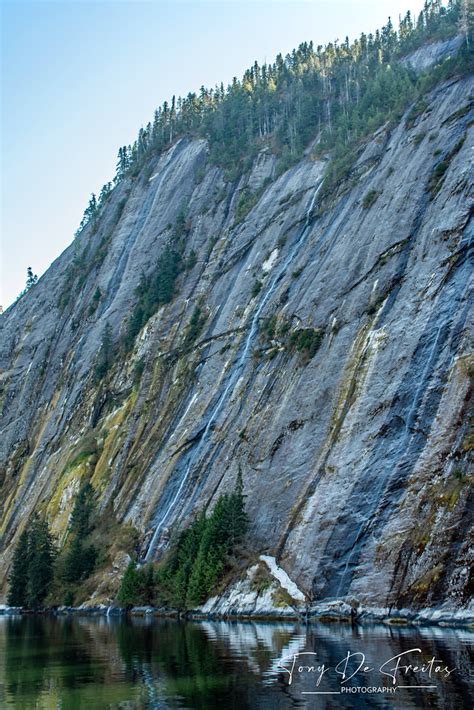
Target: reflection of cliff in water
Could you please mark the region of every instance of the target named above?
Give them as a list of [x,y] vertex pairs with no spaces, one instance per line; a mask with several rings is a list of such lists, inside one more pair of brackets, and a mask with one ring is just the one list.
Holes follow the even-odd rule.
[[[368,664],[375,667],[376,672],[358,675],[349,684],[370,686],[389,685],[390,678],[379,675],[378,668],[382,662],[411,649],[421,649],[421,654],[414,654],[426,662],[433,656],[455,670],[447,680],[434,677],[428,681],[435,689],[396,688],[396,708],[451,708],[468,707],[470,695],[469,680],[474,632],[465,630],[376,626],[372,627],[353,627],[343,624],[301,626],[293,623],[222,622],[216,621],[178,623],[172,620],[32,617],[0,617],[0,642],[5,660],[3,683],[7,707],[42,707],[45,701],[50,706],[73,708],[129,707],[134,708],[162,708],[175,707],[198,708],[230,707],[247,708],[281,708],[305,706],[305,692],[316,690],[314,676],[299,676],[289,686],[288,676],[278,665],[278,661],[302,652],[316,653],[314,658],[332,670],[348,651],[364,653]],[[343,696],[317,696],[318,707],[388,707],[394,696],[352,694]],[[328,671],[319,689],[333,692],[339,690],[340,680],[335,672]],[[426,678],[410,673],[398,683],[413,685]]]

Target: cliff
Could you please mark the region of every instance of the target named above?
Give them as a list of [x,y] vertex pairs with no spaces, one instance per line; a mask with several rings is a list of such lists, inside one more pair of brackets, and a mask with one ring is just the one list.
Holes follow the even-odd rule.
[[[45,511],[58,540],[63,540],[74,496],[82,480],[91,480],[104,521],[104,543],[111,551],[89,592],[102,601],[112,599],[133,526],[139,531],[141,556],[154,559],[163,554],[173,530],[185,525],[232,486],[241,468],[250,523],[248,546],[257,555],[272,555],[309,600],[356,599],[367,605],[417,608],[444,603],[455,609],[468,605],[472,562],[472,381],[474,358],[472,349],[473,137],[473,76],[456,76],[432,89],[415,117],[411,107],[395,127],[384,126],[360,146],[349,177],[331,196],[321,197],[326,162],[310,154],[277,177],[272,150],[262,149],[247,172],[232,182],[209,159],[206,139],[182,137],[135,176],[123,179],[111,193],[95,228],[90,223],[33,288],[1,317],[0,362],[2,429],[0,444],[1,549],[0,578],[5,579],[14,545],[31,511]],[[159,307],[144,326],[126,356],[119,353],[120,341],[137,300],[137,289],[176,232],[178,224],[184,236],[183,264],[172,301]],[[115,353],[105,378],[94,374],[108,323]]]

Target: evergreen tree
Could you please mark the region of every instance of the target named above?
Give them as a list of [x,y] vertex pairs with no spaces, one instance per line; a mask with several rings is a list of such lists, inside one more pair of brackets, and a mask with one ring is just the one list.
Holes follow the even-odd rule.
[[47,521],[35,514],[29,527],[28,564],[28,578],[26,594],[26,605],[30,608],[35,609],[41,606],[49,591],[53,580],[54,546]]
[[177,545],[163,565],[159,568],[156,576],[157,596],[161,602],[182,609],[196,606],[205,600],[212,592],[229,563],[230,557],[243,538],[248,526],[248,519],[245,510],[245,497],[243,491],[242,475],[239,468],[235,489],[231,493],[220,496],[209,518],[203,513],[185,530],[180,534]]
[[94,505],[93,498],[94,490],[90,483],[86,483],[81,486],[76,497],[69,524],[67,544],[63,558],[62,575],[63,580],[69,583],[79,582],[87,578],[93,571],[97,557],[97,551],[94,546],[87,544],[87,537],[92,530],[91,518]]
[[28,266],[27,271],[26,286],[25,291],[29,290],[32,286],[36,284],[38,280],[38,275],[34,274],[31,266]]
[[74,534],[79,538],[83,538],[89,534],[91,530],[91,517],[94,506],[94,499],[93,501],[94,490],[91,484],[86,481],[80,488],[77,494],[71,516],[69,528],[70,532]]
[[139,577],[136,562],[131,560],[126,569],[123,577],[121,583],[117,597],[117,600],[121,603],[127,606],[136,603],[137,595],[139,591]]
[[14,552],[11,571],[8,579],[9,587],[7,602],[9,606],[26,606],[27,602],[28,571],[29,539],[28,528],[22,532]]
[[142,568],[138,568],[135,561],[131,560],[127,567],[121,582],[117,597],[118,601],[125,606],[129,606],[145,604],[152,604],[154,600],[155,590],[155,582],[153,566],[150,564]]
[[54,569],[55,550],[47,521],[34,514],[27,527],[20,537],[19,541],[14,553],[12,569],[9,578],[9,586],[8,601],[9,605],[22,606],[33,609],[39,608],[47,595],[53,581]]
[[[94,232],[96,230],[97,226],[98,215],[100,204],[96,197],[95,193],[92,193],[87,207],[84,212],[84,214],[79,227],[75,234],[76,238],[80,234],[83,229],[90,223],[91,223]],[[103,190],[107,190],[107,186],[104,186]]]
[[111,366],[113,361],[113,352],[112,329],[109,323],[107,322],[103,330],[100,349],[95,367],[95,378],[98,383],[101,380],[105,377]]
[[245,496],[243,492],[243,482],[241,469],[239,465],[236,483],[234,491],[231,493],[229,502],[228,531],[231,545],[234,546],[241,541],[248,529],[248,516],[245,509]]
[[97,552],[94,546],[85,544],[83,540],[76,534],[71,537],[67,547],[63,562],[62,575],[63,580],[68,583],[79,582],[89,577],[93,570],[97,559]]
[[102,186],[101,191],[99,195],[98,206],[101,207],[103,206],[110,194],[112,189],[112,185],[111,182],[107,182]]

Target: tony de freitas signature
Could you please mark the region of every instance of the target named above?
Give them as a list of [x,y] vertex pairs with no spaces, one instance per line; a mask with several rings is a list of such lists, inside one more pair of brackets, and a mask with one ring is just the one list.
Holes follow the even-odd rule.
[[[375,671],[376,667],[368,663],[364,653],[347,651],[346,656],[335,666],[327,666],[307,657],[317,656],[316,652],[301,652],[279,660],[278,666],[282,671],[288,674],[288,683],[291,684],[296,674],[312,674],[318,688],[326,674],[333,670],[339,677],[342,686],[360,673],[369,673]],[[378,671],[383,675],[391,679],[392,685],[396,685],[398,681],[398,676],[404,677],[418,673],[423,674],[425,678],[432,679],[436,678],[447,679],[455,669],[449,667],[441,660],[433,656],[429,661],[425,661],[421,658],[422,650],[418,648],[413,648],[392,657],[377,667]],[[419,653],[419,660],[414,662],[412,656]]]

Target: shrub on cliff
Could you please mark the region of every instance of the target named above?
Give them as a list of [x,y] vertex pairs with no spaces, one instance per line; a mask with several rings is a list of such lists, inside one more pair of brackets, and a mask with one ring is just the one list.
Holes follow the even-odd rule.
[[112,330],[110,324],[106,323],[102,334],[101,345],[98,354],[97,360],[94,371],[94,374],[96,382],[100,382],[105,377],[111,366],[113,361],[113,347]]

